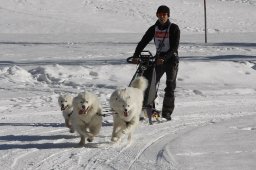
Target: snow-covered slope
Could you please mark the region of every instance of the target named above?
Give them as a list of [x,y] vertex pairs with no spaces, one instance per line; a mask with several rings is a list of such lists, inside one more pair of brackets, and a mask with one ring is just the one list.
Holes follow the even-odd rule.
[[[1,17],[0,26],[0,33],[93,33],[127,33],[142,32],[156,20],[155,13],[158,6],[164,4],[170,6],[172,21],[179,24],[183,32],[192,33],[202,33],[204,30],[204,15],[203,0],[163,0],[159,1],[151,0],[140,0],[136,1],[132,0],[59,0],[0,0],[0,13]],[[256,0],[207,0],[207,9],[208,31],[212,33],[225,32],[254,32],[256,28],[255,20],[256,16],[255,12],[256,4]]]

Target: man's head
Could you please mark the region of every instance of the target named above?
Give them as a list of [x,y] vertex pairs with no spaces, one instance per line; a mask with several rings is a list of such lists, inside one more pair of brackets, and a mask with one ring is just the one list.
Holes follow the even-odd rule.
[[167,22],[169,18],[170,14],[170,9],[166,6],[164,5],[160,5],[162,6],[159,6],[157,10],[156,15],[157,16],[160,23],[163,24]]
[[167,13],[169,18],[170,15],[170,11],[169,7],[165,6],[166,5],[162,5],[158,7],[157,12],[156,14],[161,13]]

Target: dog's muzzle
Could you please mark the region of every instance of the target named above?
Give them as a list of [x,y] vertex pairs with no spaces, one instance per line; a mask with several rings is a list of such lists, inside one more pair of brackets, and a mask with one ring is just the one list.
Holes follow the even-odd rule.
[[88,112],[89,108],[90,107],[85,108],[83,105],[82,108],[79,112],[79,115],[84,114],[86,114]]
[[63,103],[61,106],[61,111],[63,111],[67,109],[68,107],[68,105],[65,107]]
[[124,116],[127,117],[128,117],[128,112],[126,108],[124,111]]

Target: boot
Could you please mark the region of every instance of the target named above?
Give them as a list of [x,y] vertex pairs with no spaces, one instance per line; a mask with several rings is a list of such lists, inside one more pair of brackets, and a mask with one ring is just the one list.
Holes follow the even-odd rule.
[[175,101],[174,97],[164,97],[162,111],[162,117],[168,120],[168,121],[171,120],[171,115],[174,109],[174,99]]

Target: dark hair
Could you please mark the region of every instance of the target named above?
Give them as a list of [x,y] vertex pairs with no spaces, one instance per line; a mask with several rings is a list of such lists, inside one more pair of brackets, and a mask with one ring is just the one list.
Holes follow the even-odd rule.
[[160,12],[167,13],[169,17],[170,13],[170,11],[169,7],[165,6],[166,5],[162,5],[158,7],[157,12],[158,13],[162,13]]

